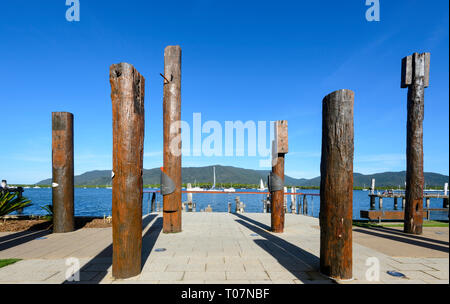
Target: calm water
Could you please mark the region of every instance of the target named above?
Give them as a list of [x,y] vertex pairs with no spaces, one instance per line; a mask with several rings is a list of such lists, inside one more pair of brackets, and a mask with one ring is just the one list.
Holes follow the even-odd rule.
[[[239,196],[242,202],[246,205],[245,212],[263,212],[263,205],[262,201],[265,196],[264,194],[243,194],[239,193],[221,194],[206,193],[193,194],[193,199],[197,206],[197,212],[211,204],[211,206],[214,212],[227,212],[228,208],[228,202],[232,202],[232,212],[235,207],[235,197]],[[111,214],[112,189],[75,188],[75,216],[107,216]],[[52,191],[49,187],[40,189],[25,189],[24,196],[32,200],[33,205],[25,209],[23,214],[30,215],[43,215],[47,213],[39,207],[52,203]],[[360,219],[360,210],[366,210],[370,208],[368,193],[367,191],[353,191],[353,219]],[[308,207],[309,215],[316,217],[319,215],[320,201],[319,197],[308,196]],[[431,219],[437,219],[448,220],[448,212],[432,212]],[[149,194],[144,192],[143,205],[143,214],[148,213],[150,201]],[[393,209],[394,199],[383,199],[384,210],[389,210]],[[430,199],[431,208],[442,208],[442,199]],[[302,189],[301,193],[314,193],[318,194],[320,190],[310,190]],[[162,197],[157,193],[156,201],[162,202]],[[187,201],[187,194],[182,194],[183,201]],[[288,196],[288,208],[290,211],[291,199]],[[158,190],[160,189],[144,189],[144,191]],[[256,190],[236,190],[247,192]],[[399,199],[398,204],[401,209],[401,200]],[[375,204],[378,208],[378,199]]]

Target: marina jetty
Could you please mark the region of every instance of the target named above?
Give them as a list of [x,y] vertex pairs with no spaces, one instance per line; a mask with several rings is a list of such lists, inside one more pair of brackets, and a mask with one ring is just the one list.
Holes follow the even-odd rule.
[[[361,218],[366,218],[370,220],[404,220],[406,201],[406,191],[396,190],[392,190],[380,192],[375,192],[375,179],[372,179],[372,185],[368,195],[370,199],[370,210],[361,210],[360,213]],[[429,220],[432,212],[449,212],[448,183],[445,183],[443,192],[439,191],[424,191],[422,195],[422,204],[425,199],[425,207],[422,213],[423,218]],[[442,208],[430,208],[430,198],[443,199]],[[393,209],[387,210],[383,208],[383,199],[388,198],[393,199]],[[376,206],[376,199],[378,199],[378,209]],[[401,208],[398,203],[401,199]]]
[[[355,92],[347,89],[337,90],[326,95],[322,101],[322,148],[321,155],[320,212],[319,219],[286,213],[285,161],[288,156],[288,121],[276,120],[272,148],[272,170],[268,178],[268,207],[265,213],[243,213],[246,205],[237,200],[236,213],[183,212],[181,196],[181,132],[177,123],[181,116],[181,47],[168,45],[164,53],[163,94],[163,119],[164,145],[160,192],[164,199],[159,213],[142,214],[143,183],[144,99],[145,78],[135,67],[127,63],[112,64],[110,68],[111,97],[113,114],[112,228],[74,230],[73,179],[73,115],[65,112],[52,113],[53,157],[53,231],[41,231],[38,238],[31,232],[0,234],[0,258],[19,258],[24,260],[0,269],[0,282],[95,283],[273,283],[449,283],[448,228],[424,228],[423,128],[424,92],[429,83],[430,53],[418,53],[405,57],[402,62],[402,87],[408,88],[407,107],[407,165],[404,210],[401,216],[404,224],[399,228],[354,228],[352,218],[353,207],[354,109]],[[78,263],[80,269],[67,278],[67,260],[71,263]],[[369,199],[385,196],[372,194]]]

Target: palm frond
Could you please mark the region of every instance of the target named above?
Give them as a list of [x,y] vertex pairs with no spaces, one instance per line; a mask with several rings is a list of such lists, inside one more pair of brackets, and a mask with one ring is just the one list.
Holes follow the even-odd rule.
[[16,211],[32,205],[30,200],[25,197],[19,197],[18,193],[0,192],[0,216],[4,216]]

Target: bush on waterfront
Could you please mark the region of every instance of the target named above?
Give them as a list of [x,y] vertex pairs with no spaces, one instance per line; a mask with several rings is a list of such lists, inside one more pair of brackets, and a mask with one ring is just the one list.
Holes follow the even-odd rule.
[[6,191],[0,191],[0,217],[3,216],[7,215],[13,212],[24,208],[32,205],[30,200],[25,197],[21,197],[18,193],[10,193]]
[[43,217],[48,220],[52,220],[53,218],[53,207],[50,203],[49,205],[41,206],[39,207],[42,209],[46,211],[48,213]]

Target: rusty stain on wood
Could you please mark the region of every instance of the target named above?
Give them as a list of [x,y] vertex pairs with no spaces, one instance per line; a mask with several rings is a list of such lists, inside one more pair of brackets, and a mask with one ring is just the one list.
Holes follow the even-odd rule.
[[163,233],[174,233],[182,231],[182,213],[181,190],[182,185],[181,172],[181,128],[178,124],[181,120],[181,50],[180,46],[169,46],[165,48],[164,59],[164,79],[165,79],[163,96],[164,152],[163,160],[164,164],[164,171],[173,181],[175,185],[175,190],[173,193],[163,196]]
[[404,232],[414,234],[422,234],[423,226],[423,189],[424,185],[423,164],[423,131],[424,109],[424,89],[429,85],[430,53],[416,53],[407,57],[402,60],[402,88],[408,87],[407,104],[407,159],[406,186],[405,195],[406,199],[404,225]]
[[352,278],[352,216],[353,182],[354,131],[353,115],[354,93],[349,90],[339,90],[330,94],[323,99],[322,142],[320,197],[320,269],[323,274],[336,279],[347,280]]
[[144,113],[145,80],[133,66],[127,63],[121,63],[110,66],[110,77],[113,120],[113,159],[112,204],[113,240],[113,265],[112,270],[114,278],[123,279],[138,275],[141,270],[142,224],[143,172]]
[[62,233],[74,231],[74,166],[73,133],[73,114],[65,112],[52,112],[52,190],[53,212],[53,233]]

